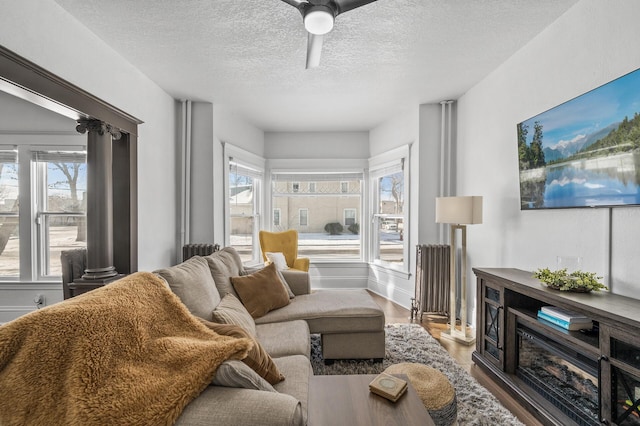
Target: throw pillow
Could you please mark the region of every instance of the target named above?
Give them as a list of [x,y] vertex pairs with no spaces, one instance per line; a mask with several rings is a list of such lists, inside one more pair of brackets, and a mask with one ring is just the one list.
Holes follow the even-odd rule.
[[215,322],[225,324],[231,324],[239,326],[245,329],[248,333],[254,337],[257,336],[255,323],[253,318],[239,300],[231,294],[227,294],[213,311],[210,317]]
[[[282,272],[276,268],[276,271],[286,290],[288,294],[290,299],[296,298],[295,296]],[[241,271],[240,275],[243,276],[252,274],[260,271],[265,266],[259,266],[255,267],[246,267]]]
[[270,262],[275,264],[278,269],[280,270],[284,270],[289,269],[286,260],[283,253],[279,252],[266,252],[265,255]]
[[212,382],[213,385],[227,387],[251,389],[274,392],[278,392],[266,380],[259,375],[246,364],[244,362],[235,360],[226,360],[218,368]]
[[238,338],[248,338],[252,340],[254,344],[253,348],[249,350],[248,356],[241,360],[259,375],[272,385],[283,381],[284,377],[275,364],[272,359],[259,342],[255,338],[251,336],[241,327],[235,325],[225,324],[218,324],[202,320],[201,322],[216,333],[221,335],[230,336]]
[[231,277],[231,281],[237,294],[238,294],[242,303],[253,318],[258,318],[263,316],[270,311],[288,305],[290,302],[289,296],[284,286],[277,273],[275,264],[272,263],[258,272],[248,275],[235,277]]
[[175,266],[168,268],[156,270],[155,273],[163,278],[168,284],[171,290],[176,294],[191,313],[200,318],[209,319],[214,308],[219,304],[221,299],[211,274],[206,260],[199,256],[195,256]]
[[226,247],[218,251],[204,257],[208,263],[213,279],[220,295],[222,297],[228,293],[230,293],[237,297],[237,296],[230,281],[230,276],[238,276],[243,268],[242,260],[236,250],[232,247]]

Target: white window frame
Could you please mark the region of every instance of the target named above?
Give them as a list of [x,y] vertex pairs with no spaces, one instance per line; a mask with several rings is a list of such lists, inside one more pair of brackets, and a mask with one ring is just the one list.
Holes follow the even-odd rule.
[[[265,186],[269,192],[267,198],[272,204],[274,197],[273,188],[274,182],[293,182],[302,180],[292,176],[300,174],[304,175],[313,174],[324,175],[328,174],[335,175],[336,179],[325,179],[337,182],[351,178],[351,175],[357,174],[361,182],[360,201],[358,208],[360,215],[357,219],[362,222],[366,221],[364,216],[367,206],[366,202],[368,198],[366,186],[367,182],[366,172],[368,164],[368,159],[268,159],[268,165],[270,177],[269,182]],[[354,263],[366,261],[366,255],[368,243],[368,236],[361,230],[359,237],[359,256],[347,259],[337,259],[315,258],[311,256],[311,262],[315,264],[332,263]],[[291,175],[291,178],[277,179],[277,175]],[[322,192],[311,193],[312,196],[321,196]],[[336,195],[341,195],[337,189],[333,189]],[[301,179],[307,182],[313,182],[315,180]]]
[[[410,145],[404,145],[369,159],[369,206],[371,218],[369,225],[368,233],[371,237],[368,252],[370,263],[377,266],[410,274],[410,259],[409,255],[410,237]],[[379,258],[380,243],[379,238],[379,231],[381,224],[384,219],[402,219],[403,227],[403,260],[402,264],[386,261]],[[401,169],[403,173],[403,211],[400,215],[379,213],[379,179]]]
[[349,182],[343,181],[341,181],[340,184],[340,192],[343,193],[349,193]]
[[292,193],[299,193],[300,191],[300,183],[298,182],[292,182]]
[[[0,280],[5,281],[15,281],[20,279],[23,275],[23,248],[24,240],[23,236],[24,232],[22,228],[24,220],[20,216],[28,214],[29,208],[27,203],[22,209],[19,207],[24,201],[23,186],[23,178],[29,180],[29,168],[30,160],[28,154],[26,163],[24,162],[23,153],[18,153],[18,147],[14,145],[0,145],[0,150],[2,153],[3,163],[10,164],[15,164],[18,168],[18,193],[16,203],[18,208],[18,212],[10,212],[2,213],[2,218],[11,217],[17,218],[18,222],[19,242],[19,257],[17,267],[18,271],[17,275],[1,275]],[[24,166],[26,170],[26,173],[22,170]],[[30,198],[29,196],[26,198],[29,203]],[[26,264],[30,266],[30,262]],[[20,164],[25,163],[26,165]]]
[[[84,155],[86,165],[86,151],[84,147],[35,147],[31,151],[31,167],[33,187],[32,202],[34,207],[35,221],[35,228],[32,234],[36,236],[36,243],[34,248],[36,255],[35,272],[38,280],[52,280],[61,276],[47,273],[50,268],[51,263],[59,261],[59,259],[50,259],[49,240],[49,220],[55,217],[71,217],[86,218],[86,213],[65,212],[53,211],[47,208],[47,168],[46,164],[49,162],[47,158],[64,160],[66,153],[73,153],[70,157],[75,157]],[[37,156],[39,152],[46,153],[41,161]]]
[[[7,149],[17,151],[18,163],[18,202],[20,207],[18,212],[19,230],[19,274],[0,276],[0,283],[30,283],[59,284],[61,275],[47,275],[41,274],[42,268],[38,266],[42,264],[44,255],[39,247],[37,216],[37,206],[38,196],[35,166],[32,155],[36,151],[86,151],[86,137],[75,132],[67,134],[40,134],[35,137],[31,135],[16,135],[10,134],[0,135],[0,149]],[[33,144],[35,138],[37,144]]]
[[254,199],[253,210],[251,214],[253,218],[252,249],[252,259],[243,261],[244,264],[250,265],[261,263],[261,254],[259,242],[259,230],[262,229],[264,212],[263,193],[263,183],[265,179],[265,159],[232,144],[223,142],[224,180],[225,222],[224,235],[225,246],[231,246],[231,208],[229,195],[230,191],[230,183],[231,163],[236,164],[249,174],[250,172],[254,180]]
[[316,186],[316,182],[309,182],[308,185],[308,192],[311,193],[316,193],[317,191]]

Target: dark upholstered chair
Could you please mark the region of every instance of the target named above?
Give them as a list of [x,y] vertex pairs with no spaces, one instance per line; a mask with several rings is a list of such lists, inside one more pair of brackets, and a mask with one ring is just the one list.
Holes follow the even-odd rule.
[[61,251],[62,280],[64,300],[73,297],[71,289],[69,288],[69,284],[74,282],[74,280],[81,278],[85,272],[87,260],[87,249],[76,249],[72,250]]

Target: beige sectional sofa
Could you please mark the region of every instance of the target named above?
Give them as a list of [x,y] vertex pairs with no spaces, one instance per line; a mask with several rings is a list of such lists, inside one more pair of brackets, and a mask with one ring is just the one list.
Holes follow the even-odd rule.
[[[216,384],[208,387],[186,407],[176,424],[193,426],[202,425],[304,425],[307,421],[307,412],[309,377],[313,375],[310,362],[310,333],[319,333],[322,337],[322,352],[325,360],[344,359],[382,359],[384,355],[384,313],[365,290],[323,290],[311,292],[309,274],[302,272],[285,270],[281,273],[293,296],[287,305],[270,311],[244,327],[255,328],[255,337],[285,379],[264,390],[259,386],[233,387]],[[208,321],[216,321],[226,317],[222,309],[232,298],[227,294],[237,295],[230,278],[256,272],[245,270],[240,258],[233,248],[225,248],[209,256],[192,258],[181,264],[154,272],[166,280],[170,287],[194,315]]]

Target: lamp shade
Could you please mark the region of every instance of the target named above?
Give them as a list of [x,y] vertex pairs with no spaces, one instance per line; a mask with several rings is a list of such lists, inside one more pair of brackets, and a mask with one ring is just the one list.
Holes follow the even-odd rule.
[[436,223],[457,224],[478,224],[482,223],[482,196],[456,196],[452,197],[436,197]]

